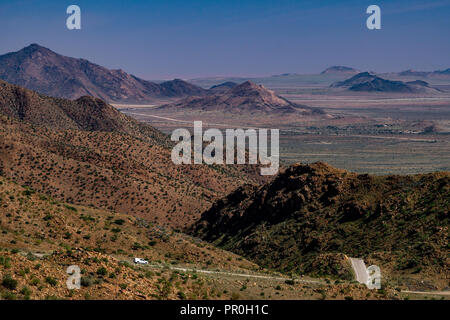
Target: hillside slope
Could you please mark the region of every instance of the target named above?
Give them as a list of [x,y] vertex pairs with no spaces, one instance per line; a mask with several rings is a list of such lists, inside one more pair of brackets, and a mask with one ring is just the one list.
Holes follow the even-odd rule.
[[224,269],[237,270],[241,267],[245,268],[255,266],[241,259],[241,263],[229,264],[229,258],[238,259],[235,255],[213,247],[199,240],[157,225],[132,215],[81,206],[73,205],[58,201],[49,196],[38,193],[28,186],[22,186],[0,176],[0,202],[3,213],[0,217],[0,248],[9,248],[43,253],[73,248],[81,248],[88,251],[96,251],[106,254],[126,257],[130,255],[145,257],[152,261],[160,260],[170,262],[201,265],[206,266],[207,259],[214,259],[216,266]]
[[[299,282],[294,285],[279,280],[279,274],[268,273],[256,265],[237,255],[217,248],[199,239],[169,230],[129,215],[62,203],[29,188],[20,186],[0,176],[0,203],[3,213],[0,217],[0,300],[5,299],[134,299],[239,299],[343,299],[346,295],[359,299],[378,299],[395,298],[395,292],[391,289],[380,295],[360,285],[349,283],[334,284]],[[81,290],[69,290],[66,286],[68,275],[65,270],[71,265],[78,265],[81,270]],[[151,266],[136,266],[131,263],[133,256],[147,259]],[[253,278],[247,278],[241,274],[260,276]],[[201,273],[207,269],[211,273]],[[214,270],[221,270],[215,275]]]
[[168,145],[170,142],[168,138],[157,130],[147,125],[145,125],[123,114],[112,106],[97,98],[86,96],[73,100],[54,98],[42,95],[35,92],[0,80],[0,113],[10,117],[37,125],[53,129],[63,130],[74,129],[86,131],[96,131],[117,132],[129,134],[146,140],[155,144]]
[[[0,299],[22,298],[41,299],[48,298],[93,299],[179,299],[184,297],[177,292],[183,292],[186,297],[197,299],[204,297],[206,293],[210,293],[214,286],[209,283],[201,285],[189,275],[179,275],[163,269],[159,270],[157,275],[153,272],[136,268],[129,263],[133,256],[143,257],[152,263],[166,265],[177,264],[207,268],[212,260],[215,267],[224,270],[248,272],[258,267],[238,256],[213,247],[196,239],[169,230],[129,215],[61,203],[45,195],[39,194],[29,187],[22,187],[0,176],[0,203],[2,210],[0,217]],[[78,265],[83,272],[81,290],[68,291],[65,283],[68,277],[66,270],[69,265]],[[5,285],[2,280],[9,276],[17,282],[16,290]]]
[[193,222],[214,200],[256,176],[257,169],[249,166],[200,166],[190,165],[176,166],[171,160],[171,142],[166,135],[121,113],[101,100],[89,97],[83,97],[74,101],[47,97],[19,87],[0,81],[0,174],[32,187],[40,192],[49,194],[59,200],[139,215],[151,220],[159,219],[160,224],[181,227]]
[[192,222],[216,199],[246,181],[253,173],[246,175],[244,166],[217,166],[173,165],[169,148],[127,134],[112,132],[69,130],[53,130],[0,116],[0,174],[15,180],[19,183],[29,185],[40,192],[51,195],[59,200],[127,213],[175,227],[182,227]]
[[241,254],[262,265],[284,271],[321,275],[326,274],[347,278],[352,277],[345,268],[344,255],[363,258],[380,266],[383,271],[405,274],[419,274],[426,278],[435,276],[443,280],[449,277],[448,240],[448,223],[450,208],[450,173],[446,172],[409,176],[376,176],[357,174],[333,168],[323,163],[317,163],[310,165],[294,165],[284,170],[271,182],[262,187],[248,186],[242,187],[214,204],[202,217],[191,232],[225,249]]

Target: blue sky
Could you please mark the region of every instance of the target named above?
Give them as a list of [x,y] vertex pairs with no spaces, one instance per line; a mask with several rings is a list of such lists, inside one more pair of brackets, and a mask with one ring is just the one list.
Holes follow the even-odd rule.
[[[397,0],[383,1],[369,0],[329,1],[325,0],[297,1],[274,0],[242,1],[188,1],[154,0],[150,1],[88,0],[57,1],[41,0],[0,0],[0,54],[18,50],[32,43],[38,43],[64,55],[85,58],[109,68],[119,68],[146,79],[190,78],[208,76],[259,76],[284,73],[316,73],[331,65],[345,65],[378,72],[403,70],[407,69],[426,70],[446,69],[450,67],[450,0],[424,1],[405,1]],[[82,13],[82,30],[70,31],[66,29],[66,8],[72,4],[80,5]],[[382,29],[371,31],[366,28],[366,7],[374,3],[381,7]]]

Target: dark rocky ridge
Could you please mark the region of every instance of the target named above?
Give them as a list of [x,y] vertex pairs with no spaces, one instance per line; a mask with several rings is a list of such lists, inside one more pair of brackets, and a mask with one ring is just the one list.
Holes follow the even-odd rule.
[[407,274],[424,272],[445,275],[450,271],[447,256],[449,215],[450,209],[450,172],[405,176],[376,176],[354,173],[334,168],[322,162],[309,165],[294,165],[283,170],[270,182],[261,187],[249,185],[240,188],[214,204],[191,230],[193,234],[224,248],[245,256],[264,266],[287,272],[322,274],[347,277],[342,266],[327,263],[341,259],[343,254],[353,257],[360,257],[378,264],[383,268],[391,269]]
[[418,80],[407,82],[387,80],[368,72],[362,72],[346,80],[333,83],[330,87],[339,88],[345,88],[351,91],[378,92],[408,93],[438,92],[438,90],[430,87],[427,82]]

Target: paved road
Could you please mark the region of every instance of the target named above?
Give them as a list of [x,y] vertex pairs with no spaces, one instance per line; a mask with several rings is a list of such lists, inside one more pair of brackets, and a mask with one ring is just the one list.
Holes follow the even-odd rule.
[[356,276],[356,280],[360,283],[365,284],[367,284],[368,280],[368,273],[364,262],[362,259],[352,258],[349,257],[352,266]]

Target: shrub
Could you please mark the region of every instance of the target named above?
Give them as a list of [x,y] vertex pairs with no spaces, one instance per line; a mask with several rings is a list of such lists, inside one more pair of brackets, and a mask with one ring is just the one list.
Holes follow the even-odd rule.
[[25,190],[21,193],[25,196],[30,196],[35,193],[35,191],[31,189],[27,189]]
[[97,275],[102,276],[106,276],[107,274],[107,269],[105,267],[101,267],[97,270],[96,274],[97,272]]
[[124,290],[127,288],[127,284],[126,283],[122,283],[118,285],[120,286],[119,287]]
[[27,286],[24,286],[20,292],[20,293],[24,295],[26,300],[29,300],[32,292],[31,291]]
[[66,209],[76,212],[78,211],[75,207],[68,205],[64,205]]
[[94,279],[90,276],[82,276],[80,280],[81,286],[85,287],[89,287],[94,284]]
[[121,219],[117,219],[113,222],[118,225],[123,225],[125,222],[125,220]]
[[6,292],[2,294],[2,298],[6,300],[16,300],[16,295],[14,293],[10,292]]
[[8,274],[4,276],[2,282],[2,286],[10,290],[14,290],[17,288],[17,284],[18,284],[17,280],[16,280],[11,277],[12,276]]
[[140,243],[136,242],[132,245],[132,250],[135,250],[144,249],[144,248]]
[[57,281],[56,279],[49,276],[45,278],[45,282],[51,285],[51,286],[55,286],[57,285]]
[[0,256],[0,265],[2,265],[7,269],[11,267],[11,259],[8,257],[6,257]]

